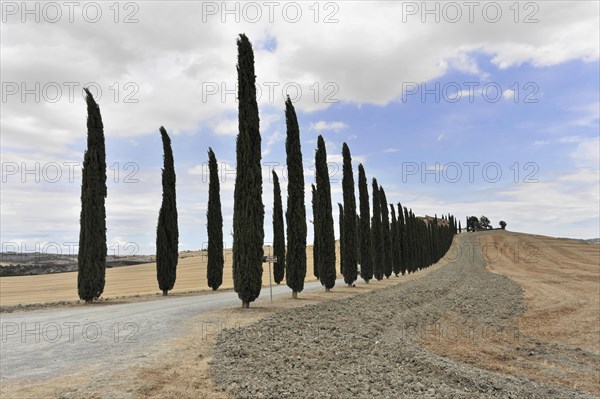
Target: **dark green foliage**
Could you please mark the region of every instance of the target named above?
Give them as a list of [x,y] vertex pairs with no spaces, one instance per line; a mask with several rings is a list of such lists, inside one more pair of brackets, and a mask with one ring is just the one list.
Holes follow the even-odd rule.
[[392,273],[392,244],[390,226],[389,216],[388,205],[384,189],[380,186],[380,206],[382,218],[383,246],[383,271],[386,278],[388,278]]
[[163,293],[163,295],[167,295],[169,290],[173,289],[176,278],[176,271],[178,260],[178,222],[176,202],[176,178],[174,166],[174,162],[170,139],[164,127],[160,127],[160,133],[162,138],[164,155],[164,164],[162,172],[162,202],[159,214],[157,230],[156,249],[156,257],[157,277],[159,288]]
[[372,248],[373,258],[373,274],[376,279],[379,280],[383,279],[384,271],[383,269],[384,265],[384,253],[383,232],[381,215],[380,198],[381,197],[379,187],[377,180],[373,178],[372,183],[373,213],[371,225]]
[[373,278],[373,257],[371,245],[370,207],[367,180],[363,165],[359,164],[358,168],[359,172],[358,182],[359,190],[360,216],[360,239],[359,244],[361,255],[361,277],[366,283]]
[[400,202],[397,205],[398,212],[397,217],[398,234],[399,254],[400,271],[403,276],[406,272],[406,236],[406,228],[404,218],[403,208]]
[[288,242],[286,260],[286,283],[292,290],[294,294],[303,290],[306,273],[306,241],[307,229],[306,220],[304,176],[299,129],[297,118],[292,102],[288,96],[286,103],[286,124],[287,128],[286,147],[288,182],[288,191],[286,215],[287,229],[287,238]]
[[274,280],[278,285],[283,280],[285,271],[285,233],[283,215],[283,211],[279,179],[275,171],[272,171],[274,186],[273,224],[273,232],[274,236],[273,241],[274,255],[277,256],[278,261],[274,265]]
[[458,230],[460,234],[462,231],[461,222],[459,220],[458,226]]
[[317,194],[315,185],[311,183],[312,193],[312,198],[313,220],[313,229],[314,233],[313,248],[313,273],[316,278],[319,279],[319,271],[318,267],[319,263],[319,238],[318,236],[319,232],[317,227],[319,224],[318,220],[317,201]]
[[322,284],[329,291],[335,284],[336,277],[335,260],[335,240],[333,224],[331,193],[327,160],[327,154],[323,137],[320,135],[318,139],[317,149],[315,158],[316,172],[316,191],[317,205],[316,209],[318,214],[316,227],[319,241],[318,245],[319,277]]
[[343,240],[344,244],[342,247],[343,252],[342,259],[342,272],[345,283],[351,286],[357,278],[357,259],[356,250],[357,246],[356,237],[356,204],[354,182],[352,166],[352,160],[349,148],[345,142],[342,149],[343,161],[343,176],[342,180],[344,204],[343,203],[344,217],[344,233]]
[[361,239],[361,225],[360,216],[357,212],[356,217],[356,251],[357,263],[360,264],[361,262],[361,251],[360,247]]
[[506,222],[501,220],[499,223],[501,229],[505,230],[505,229],[507,225],[507,223]]
[[82,174],[80,226],[78,262],[78,297],[88,303],[100,297],[104,289],[105,281],[105,272],[107,248],[106,239],[106,222],[105,199],[107,195],[106,178],[106,166],[105,143],[102,120],[99,107],[86,87],[87,119],[87,150],[85,150]]
[[208,237],[207,260],[207,276],[208,286],[215,290],[219,288],[222,282],[224,264],[223,245],[223,222],[220,197],[220,186],[216,156],[210,147],[208,152],[209,158],[209,194],[207,212],[207,227]]
[[400,240],[399,225],[396,217],[396,213],[393,204],[390,204],[391,214],[391,229],[392,251],[392,264],[393,272],[397,277],[401,272],[401,247]]
[[234,288],[242,302],[242,307],[245,308],[260,295],[263,268],[262,264],[264,237],[264,208],[262,200],[261,149],[261,138],[259,128],[259,115],[256,94],[254,62],[254,56],[251,43],[245,35],[241,34],[237,41],[238,53],[238,112],[239,132],[236,142],[236,178],[234,192],[233,233],[233,272]]
[[346,244],[344,238],[344,209],[342,204],[338,202],[339,212],[339,218],[340,240],[339,238],[340,246],[340,272],[343,276],[344,272],[344,261],[345,253],[346,247],[345,249]]

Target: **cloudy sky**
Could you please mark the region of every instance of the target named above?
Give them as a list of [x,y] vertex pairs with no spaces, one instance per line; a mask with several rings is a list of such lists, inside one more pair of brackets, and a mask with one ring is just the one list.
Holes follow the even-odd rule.
[[[272,238],[272,167],[282,176],[282,191],[286,196],[284,95],[289,94],[298,112],[307,188],[314,180],[314,156],[317,135],[324,135],[329,156],[334,204],[341,201],[341,147],[347,141],[353,156],[353,167],[363,162],[369,179],[375,176],[384,187],[389,201],[411,207],[418,215],[452,213],[462,220],[468,215],[487,215],[495,226],[504,219],[510,230],[563,237],[588,238],[599,237],[599,75],[599,5],[598,1],[476,2],[472,3],[343,1],[325,2],[216,2],[168,1],[23,3],[2,1],[1,46],[1,160],[2,164],[1,225],[2,250],[65,252],[78,241],[80,202],[81,167],[86,140],[86,110],[81,88],[90,87],[100,105],[105,127],[108,171],[107,221],[109,253],[154,253],[156,223],[161,200],[162,147],[158,128],[164,125],[172,138],[176,170],[181,250],[196,249],[206,246],[207,149],[212,146],[220,163],[225,240],[230,247],[237,129],[236,74],[236,37],[245,32],[254,45],[261,123],[266,239]],[[311,219],[310,194],[307,189],[307,216]]]

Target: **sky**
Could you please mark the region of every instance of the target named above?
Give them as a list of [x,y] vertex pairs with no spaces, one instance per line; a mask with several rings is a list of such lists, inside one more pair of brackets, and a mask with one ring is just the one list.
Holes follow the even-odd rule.
[[[89,86],[101,109],[105,129],[107,165],[107,239],[110,255],[155,254],[156,227],[161,200],[162,145],[158,128],[163,125],[171,136],[177,177],[180,250],[195,250],[207,247],[206,220],[208,185],[207,151],[210,146],[219,160],[225,246],[231,246],[237,112],[236,88],[237,36],[245,32],[254,46],[262,143],[265,242],[272,241],[273,184],[270,177],[272,168],[280,175],[284,205],[288,190],[285,169],[285,95],[290,95],[298,115],[305,172],[307,219],[312,219],[310,184],[314,182],[314,158],[317,136],[323,135],[327,148],[337,233],[337,203],[341,201],[341,148],[346,141],[352,154],[356,183],[358,164],[363,163],[369,182],[374,176],[384,188],[389,202],[412,208],[417,215],[452,214],[464,223],[467,215],[487,216],[495,228],[502,219],[512,231],[584,239],[600,237],[599,115],[600,111],[600,3],[596,1],[399,2],[351,1],[315,2],[203,2],[181,1],[76,2],[2,2],[0,35],[2,98],[0,115],[2,180],[0,198],[2,251],[75,253],[79,234],[81,171],[86,144],[86,108],[82,89]],[[312,242],[312,226],[309,222],[308,242]]]

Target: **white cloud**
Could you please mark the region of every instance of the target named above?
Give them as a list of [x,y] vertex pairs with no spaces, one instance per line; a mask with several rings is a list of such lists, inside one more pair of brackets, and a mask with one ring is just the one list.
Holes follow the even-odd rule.
[[330,122],[324,121],[319,121],[311,125],[311,129],[315,130],[318,132],[327,131],[331,131],[338,132],[344,129],[348,128],[348,125],[343,122],[337,121]]

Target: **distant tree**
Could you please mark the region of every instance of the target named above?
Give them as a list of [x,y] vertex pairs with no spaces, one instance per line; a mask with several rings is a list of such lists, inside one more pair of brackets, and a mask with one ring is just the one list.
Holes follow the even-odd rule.
[[490,229],[491,227],[490,220],[485,216],[481,216],[480,221],[479,219],[480,227],[480,228],[485,229]]
[[459,220],[458,228],[458,232],[461,233],[462,231],[461,223]]
[[178,218],[176,204],[176,179],[173,155],[171,147],[171,141],[164,127],[160,127],[160,131],[163,143],[164,159],[164,165],[162,173],[162,202],[159,214],[157,231],[156,252],[156,261],[158,285],[164,296],[168,295],[168,291],[172,290],[175,284],[178,259]]
[[506,222],[502,220],[502,221],[499,222],[500,228],[504,230],[505,230],[505,229],[507,225],[507,223]]
[[323,137],[319,134],[315,159],[316,173],[316,186],[318,222],[319,252],[319,273],[320,281],[327,291],[334,287],[336,278],[335,257],[335,240],[333,224],[331,193],[325,143]]
[[254,60],[254,55],[251,43],[245,35],[241,34],[237,41],[238,53],[238,122],[239,131],[236,142],[236,172],[234,192],[233,231],[233,275],[234,289],[242,303],[242,308],[249,308],[250,303],[260,296],[263,268],[262,263],[264,239],[264,208],[262,200],[261,139],[259,128],[259,114],[256,95]]
[[105,273],[107,248],[106,239],[106,222],[105,199],[107,195],[106,176],[106,166],[105,143],[102,120],[99,107],[87,88],[85,87],[87,111],[87,148],[85,152],[82,173],[80,227],[78,259],[78,297],[88,303],[100,297],[105,285]]
[[207,229],[208,237],[207,260],[207,276],[208,286],[215,290],[219,288],[222,282],[224,264],[223,245],[223,223],[220,196],[220,184],[219,180],[217,160],[212,148],[209,148],[208,154],[209,156],[209,194],[207,212]]
[[319,245],[319,230],[316,226],[320,226],[320,222],[318,220],[318,204],[317,193],[315,184],[311,184],[312,194],[313,223],[314,238],[313,243],[313,275],[319,280],[319,269],[318,267],[320,263],[319,258],[319,252],[320,254]]
[[373,277],[373,257],[371,245],[370,209],[369,200],[368,188],[366,176],[363,165],[359,164],[358,168],[359,172],[358,182],[359,188],[360,218],[360,240],[359,244],[361,255],[361,278],[368,284]]
[[273,169],[272,173],[274,186],[273,225],[273,235],[274,233],[273,243],[274,255],[278,258],[274,265],[274,279],[277,284],[280,284],[284,277],[285,269],[285,233],[283,215],[283,211],[279,179],[276,172]]
[[377,180],[373,177],[372,184],[373,213],[371,227],[373,262],[373,274],[376,279],[379,280],[383,279],[384,252],[383,235],[380,200],[381,197]]
[[479,219],[475,216],[469,216],[467,220],[467,231],[471,231],[472,232],[477,230],[481,228],[481,225]]
[[389,278],[392,273],[392,261],[392,244],[390,226],[389,214],[388,205],[384,189],[380,186],[380,203],[382,218],[383,246],[384,252],[383,254],[384,258],[383,271],[386,278]]
[[292,291],[292,297],[297,299],[297,294],[303,290],[307,270],[306,247],[307,226],[306,221],[305,195],[304,171],[302,157],[299,126],[295,110],[288,95],[286,102],[286,112],[285,110],[287,132],[286,139],[286,148],[288,180],[288,191],[286,215],[287,229],[287,238],[288,242],[286,260],[286,283]]
[[352,287],[357,278],[357,262],[356,249],[357,245],[356,238],[356,207],[355,188],[352,165],[352,160],[349,148],[347,144],[343,142],[342,156],[343,154],[343,176],[342,180],[344,204],[343,203],[344,217],[344,253],[342,257],[342,265],[344,280],[348,287]]

